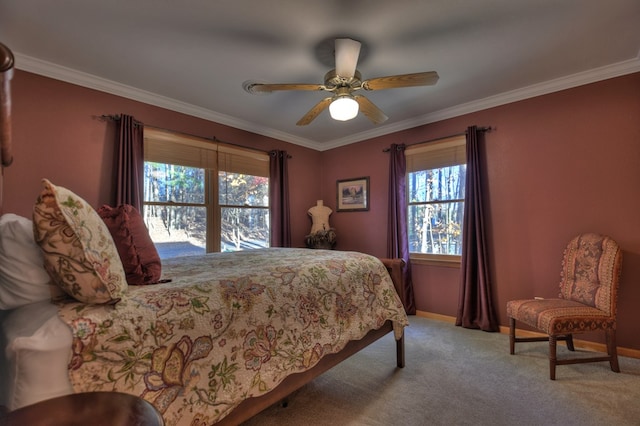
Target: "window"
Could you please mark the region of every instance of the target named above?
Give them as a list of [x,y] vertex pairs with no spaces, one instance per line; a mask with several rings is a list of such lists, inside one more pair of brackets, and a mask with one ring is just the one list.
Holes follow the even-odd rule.
[[407,184],[409,249],[412,260],[432,261],[445,264],[459,263],[462,249],[462,234],[466,172],[466,139],[463,135],[408,147],[405,152],[407,161]]
[[199,254],[218,251],[235,251],[269,246],[269,158],[266,153],[237,147],[227,144],[152,128],[145,128],[144,218],[152,238],[162,258]]

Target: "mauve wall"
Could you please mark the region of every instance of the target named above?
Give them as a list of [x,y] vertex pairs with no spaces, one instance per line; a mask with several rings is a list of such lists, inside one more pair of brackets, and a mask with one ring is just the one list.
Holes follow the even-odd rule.
[[291,190],[291,223],[294,245],[304,245],[304,236],[309,232],[311,223],[306,210],[315,203],[320,192],[320,152],[138,102],[25,72],[17,71],[12,81],[14,162],[5,172],[4,187],[4,212],[10,212],[30,217],[33,205],[41,187],[41,178],[46,177],[54,183],[67,187],[86,199],[93,206],[112,203],[111,185],[114,167],[114,150],[115,124],[97,119],[102,114],[129,114],[145,124],[208,138],[215,137],[223,141],[263,150],[283,149],[292,155],[289,171],[296,185]]
[[[640,350],[640,204],[640,72],[467,115],[352,145],[323,152],[322,194],[329,207],[335,207],[335,180],[370,175],[372,199],[370,212],[334,212],[331,217],[331,225],[336,228],[339,249],[364,251],[379,256],[386,255],[386,235],[388,172],[388,154],[381,151],[392,143],[411,144],[462,132],[470,125],[491,126],[497,129],[486,135],[484,157],[487,178],[485,207],[490,255],[490,276],[500,323],[507,326],[505,305],[508,300],[536,296],[553,297],[557,295],[562,252],[567,242],[578,233],[592,231],[608,234],[621,245],[624,256],[623,272],[618,308],[618,345]],[[457,312],[459,269],[413,265],[417,309],[454,317]]]
[[[324,152],[315,151],[119,97],[19,71],[13,79],[13,102],[15,163],[5,170],[4,210],[29,216],[43,176],[69,187],[95,205],[110,202],[110,182],[113,166],[113,126],[92,117],[104,114],[129,113],[146,124],[263,149],[285,149],[293,155],[290,168],[293,246],[302,246],[311,223],[305,211],[321,199],[334,210],[329,222],[337,231],[338,249],[363,251],[378,256],[386,256],[388,169],[388,154],[381,152],[392,143],[412,144],[464,131],[468,125],[491,126],[497,129],[486,136],[485,156],[487,179],[486,218],[489,229],[490,273],[500,324],[506,325],[505,303],[510,299],[535,296],[552,297],[556,295],[562,251],[568,240],[581,231],[595,231],[611,235],[622,246],[625,255],[619,305],[619,346],[640,349],[640,202],[640,72],[451,119]],[[413,265],[418,310],[455,317],[457,306],[459,269]],[[371,209],[367,212],[336,212],[336,180],[369,175],[371,183]]]

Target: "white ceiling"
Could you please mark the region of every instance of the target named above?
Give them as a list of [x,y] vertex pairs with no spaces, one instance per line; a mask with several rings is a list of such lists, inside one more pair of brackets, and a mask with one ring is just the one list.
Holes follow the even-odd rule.
[[[323,150],[501,104],[612,77],[640,71],[640,0],[261,0],[99,0],[1,0],[0,5],[0,41],[15,53],[17,68],[109,92],[319,150]],[[327,95],[321,92],[277,92],[267,95],[251,95],[242,89],[246,79],[274,83],[323,83],[324,74],[332,68],[333,53],[324,41],[336,37],[351,37],[364,43],[358,68],[364,78],[437,70],[440,78],[435,86],[383,90],[363,93],[390,117],[387,122],[376,126],[361,114],[349,122],[332,121],[327,110],[306,127],[295,124],[309,109]],[[91,115],[116,113],[120,111],[89,111]]]

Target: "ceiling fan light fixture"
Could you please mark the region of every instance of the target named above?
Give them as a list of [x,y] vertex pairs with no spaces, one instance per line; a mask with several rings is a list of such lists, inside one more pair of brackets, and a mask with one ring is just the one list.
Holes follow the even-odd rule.
[[439,77],[436,71],[422,72],[387,76],[364,80],[357,68],[362,46],[361,42],[348,38],[338,38],[333,41],[334,45],[332,51],[334,58],[335,68],[328,71],[325,75],[323,84],[303,84],[297,83],[277,84],[261,83],[249,80],[243,83],[244,90],[252,94],[266,94],[278,91],[292,90],[303,91],[321,91],[333,93],[321,100],[310,109],[295,125],[304,126],[309,124],[328,108],[332,119],[339,121],[346,121],[351,120],[357,116],[361,109],[363,115],[376,125],[385,122],[388,118],[378,107],[365,96],[353,93],[362,89],[367,91],[432,85],[436,83]]
[[347,121],[352,119],[356,117],[358,113],[359,109],[359,104],[352,96],[348,95],[339,96],[330,103],[329,107],[329,111],[331,116],[334,120],[343,121]]

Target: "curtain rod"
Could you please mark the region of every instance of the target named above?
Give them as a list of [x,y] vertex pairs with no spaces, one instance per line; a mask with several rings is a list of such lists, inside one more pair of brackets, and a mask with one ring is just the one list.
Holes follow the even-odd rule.
[[[445,136],[436,138],[410,145],[411,146],[419,145],[423,144],[430,143],[440,140],[458,136],[466,135],[468,131],[463,131],[465,132],[462,132]],[[495,129],[493,128],[489,126],[490,127],[481,127],[476,130],[478,130],[484,133],[489,132],[490,132]],[[389,152],[391,148],[386,148],[382,150],[384,151],[382,152]]]
[[[118,121],[121,119],[121,115],[117,114],[118,115],[108,114],[102,114],[104,115],[97,116],[97,118],[106,121]],[[143,123],[138,121],[134,119],[134,125],[139,126],[143,125]]]
[[[216,142],[238,147],[252,150],[262,152],[267,154],[271,154],[272,150],[267,151],[255,148],[245,146],[235,143],[227,142],[219,139],[215,136],[211,137],[204,137],[177,131],[170,129],[163,128],[155,126],[147,125],[146,127],[154,129],[173,133],[182,134],[188,136],[209,140],[213,142]],[[105,114],[96,117],[101,120],[118,121],[121,119],[121,115]],[[144,126],[144,124],[134,119],[134,124]],[[288,158],[293,158],[290,154],[286,154]]]
[[[213,136],[210,140],[224,144],[241,148],[248,149],[255,151],[263,152],[264,153],[270,155],[274,154],[277,150],[268,150],[268,151],[250,147],[244,146],[240,144],[228,142],[219,139],[215,136]],[[293,155],[287,154],[287,158],[291,159]],[[163,130],[167,130],[165,129],[160,129]],[[197,137],[199,136],[194,136]]]

